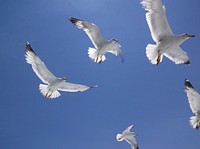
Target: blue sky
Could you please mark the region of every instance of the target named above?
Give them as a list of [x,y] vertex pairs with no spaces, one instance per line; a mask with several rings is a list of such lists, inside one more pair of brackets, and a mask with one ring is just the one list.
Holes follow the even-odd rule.
[[[128,0],[124,1],[118,0],[42,0],[38,1],[26,0],[15,1],[3,0],[0,3],[0,16],[1,20],[0,35],[0,79],[1,84],[0,105],[0,149],[110,149],[130,149],[130,145],[125,142],[117,142],[115,138],[117,133],[121,133],[129,124],[136,124],[134,131],[138,134],[137,139],[140,149],[199,149],[200,143],[200,133],[189,125],[189,117],[193,115],[189,107],[183,84],[185,78],[189,79],[197,90],[200,91],[199,50],[200,22],[199,1],[178,0],[172,1],[162,0],[167,10],[167,17],[172,30],[176,34],[186,33],[195,34],[196,37],[187,41],[181,46],[188,54],[192,65],[176,65],[165,57],[159,66],[151,65],[146,57],[145,48],[148,43],[153,43],[145,17],[145,11],[137,0]],[[30,42],[37,55],[44,61],[49,69],[58,77],[67,77],[70,82],[92,86],[97,84],[98,88],[93,89],[80,93],[71,93],[61,92],[60,98],[49,100],[43,97],[38,88],[41,82],[32,69],[25,61],[24,50],[26,40]],[[88,47],[94,47],[84,31],[78,29],[67,20],[71,16],[92,22],[98,25],[105,39],[117,38],[122,47],[125,62],[121,63],[119,58],[107,53],[107,61],[99,65],[91,61],[87,54]]]

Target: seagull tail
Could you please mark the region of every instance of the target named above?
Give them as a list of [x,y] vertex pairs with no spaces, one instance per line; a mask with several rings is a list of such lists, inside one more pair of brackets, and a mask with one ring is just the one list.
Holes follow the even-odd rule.
[[51,91],[53,90],[49,89],[49,86],[44,84],[40,84],[39,87],[39,88],[41,92],[46,98],[50,98],[51,99],[59,97],[61,95],[57,90]]
[[190,117],[190,123],[192,127],[198,129],[200,126],[200,115],[196,115],[198,116],[194,116]]
[[146,48],[146,55],[149,60],[152,64],[159,64],[162,60],[163,56],[161,54],[160,56],[157,48],[157,45],[148,44]]
[[90,48],[89,46],[88,53],[89,56],[94,62],[99,63],[100,63],[106,60],[106,57],[103,55],[99,55],[98,50],[94,48]]

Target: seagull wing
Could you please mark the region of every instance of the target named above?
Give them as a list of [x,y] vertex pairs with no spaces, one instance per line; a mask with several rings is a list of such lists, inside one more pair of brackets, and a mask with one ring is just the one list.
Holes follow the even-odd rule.
[[185,83],[186,87],[185,91],[187,95],[190,106],[191,109],[193,113],[199,113],[200,111],[200,94],[191,86],[193,85],[189,85]]
[[75,18],[71,17],[69,20],[74,24],[80,29],[83,29],[89,37],[96,49],[98,49],[105,41],[102,36],[99,30],[98,26],[95,25],[95,24]]
[[112,49],[107,52],[109,52],[115,55],[120,57],[121,61],[124,62],[124,58],[121,50],[121,46],[117,43],[115,43],[114,45],[113,43]]
[[57,77],[54,76],[48,69],[44,63],[36,54],[30,45],[28,41],[26,44],[25,52],[26,52],[25,56],[26,58],[26,62],[32,65],[33,70],[36,74],[43,82],[47,84],[56,79]]
[[190,64],[189,59],[189,57],[188,57],[186,52],[182,50],[179,46],[174,46],[176,47],[173,47],[165,52],[164,55],[169,58],[169,59],[173,61],[177,64]]
[[130,133],[130,131],[134,126],[135,125],[131,125],[127,127],[123,132],[123,134],[128,133]]
[[157,43],[163,39],[164,37],[173,35],[173,34],[168,23],[165,12],[165,8],[162,4],[161,0],[141,0],[141,3],[146,11],[147,11],[146,15],[146,19],[149,27],[150,29],[151,35],[154,41]]
[[92,88],[94,87],[84,86],[86,85],[76,84],[67,82],[63,82],[59,85],[58,90],[62,91],[73,92],[82,92],[87,90],[91,88]]
[[139,149],[138,146],[138,145],[135,138],[134,139],[133,135],[129,134],[131,135],[127,135],[124,139],[131,145],[132,149]]

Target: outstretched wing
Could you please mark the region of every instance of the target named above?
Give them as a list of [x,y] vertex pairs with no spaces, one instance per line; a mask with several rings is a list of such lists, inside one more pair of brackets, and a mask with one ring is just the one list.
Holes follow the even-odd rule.
[[182,50],[179,46],[175,46],[177,47],[173,47],[164,53],[165,56],[169,58],[169,59],[173,61],[177,64],[190,64],[189,59],[189,57],[188,57],[186,52]]
[[124,58],[121,50],[121,46],[117,43],[115,43],[114,45],[113,43],[112,49],[107,52],[109,52],[115,55],[120,57],[121,61],[124,62]]
[[163,39],[164,37],[173,35],[173,34],[168,23],[165,12],[165,8],[162,4],[161,0],[141,0],[141,3],[146,11],[147,11],[146,15],[146,19],[149,27],[150,29],[151,35],[154,41],[157,43]]
[[[94,87],[85,86],[86,85],[76,84],[67,82],[63,82],[59,85],[58,90],[62,91],[73,92],[82,92],[87,90],[91,88],[92,88]],[[93,86],[95,87],[97,86]]]
[[30,45],[29,42],[26,42],[26,46],[25,50],[26,54],[25,53],[26,61],[27,63],[32,65],[33,70],[36,74],[43,82],[47,84],[56,79],[56,78],[48,69],[44,63],[36,54]]
[[185,91],[187,95],[190,106],[191,109],[193,113],[200,113],[200,94],[194,89],[192,85],[189,81],[189,80],[186,79],[185,81],[185,85],[186,87]]
[[100,47],[105,41],[102,36],[99,30],[98,26],[95,25],[95,24],[75,18],[71,17],[69,20],[80,29],[83,29],[89,37],[96,49],[98,49],[98,47]]
[[123,132],[123,134],[128,133],[129,133],[134,126],[135,125],[131,125],[127,127]]
[[125,135],[124,134],[124,139],[131,145],[132,149],[139,149],[138,146],[138,145],[135,138],[134,139],[134,134],[130,133],[129,133]]

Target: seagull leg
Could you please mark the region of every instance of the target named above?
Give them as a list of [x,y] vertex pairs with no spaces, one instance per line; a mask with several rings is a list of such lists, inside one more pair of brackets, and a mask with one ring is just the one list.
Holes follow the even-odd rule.
[[156,65],[158,65],[159,64],[161,59],[161,54],[159,49],[158,51],[158,56]]

